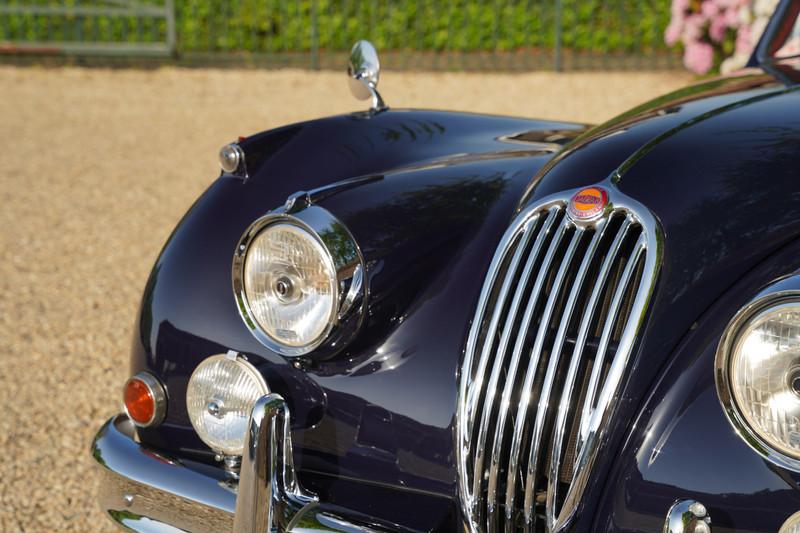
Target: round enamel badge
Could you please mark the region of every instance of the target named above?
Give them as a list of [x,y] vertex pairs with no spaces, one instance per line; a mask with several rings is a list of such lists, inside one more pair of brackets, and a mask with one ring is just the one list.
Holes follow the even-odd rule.
[[608,202],[608,194],[603,188],[597,187],[590,187],[581,190],[576,193],[569,202],[568,211],[569,215],[575,220],[585,220],[593,218],[602,213]]

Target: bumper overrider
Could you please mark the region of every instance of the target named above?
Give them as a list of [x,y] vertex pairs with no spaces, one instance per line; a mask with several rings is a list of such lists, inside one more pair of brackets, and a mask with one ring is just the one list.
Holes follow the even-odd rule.
[[353,512],[319,502],[317,497],[301,488],[296,478],[292,455],[289,412],[286,402],[278,394],[268,394],[258,400],[253,409],[245,442],[245,450],[238,478],[222,469],[168,455],[151,449],[137,442],[133,425],[126,415],[117,415],[104,424],[92,442],[92,453],[102,473],[98,495],[99,505],[112,521],[126,529],[140,532],[180,530],[203,532],[233,531],[237,533],[253,532],[388,531],[396,528]]

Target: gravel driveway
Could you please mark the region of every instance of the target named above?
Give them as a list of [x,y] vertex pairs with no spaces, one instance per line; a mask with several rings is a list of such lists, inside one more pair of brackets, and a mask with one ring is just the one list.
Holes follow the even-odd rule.
[[[51,530],[93,531],[111,528],[92,503],[95,488],[87,446],[100,424],[119,409],[120,388],[127,376],[128,349],[140,293],[155,257],[178,219],[217,174],[216,152],[220,146],[239,136],[302,119],[364,108],[364,103],[350,98],[343,74],[294,71],[191,70],[167,68],[149,71],[64,68],[59,69],[0,67],[0,272],[0,405],[6,406],[0,420],[0,531]],[[388,72],[380,84],[388,105],[444,108],[598,122],[644,100],[690,82],[682,73],[542,73],[525,75],[401,74]]]

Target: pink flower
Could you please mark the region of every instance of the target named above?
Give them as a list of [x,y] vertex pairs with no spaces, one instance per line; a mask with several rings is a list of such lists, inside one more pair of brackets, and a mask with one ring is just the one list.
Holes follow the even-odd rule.
[[735,49],[736,53],[749,54],[752,50],[754,44],[752,41],[752,32],[750,26],[741,26],[737,33]]
[[735,8],[730,8],[724,11],[724,16],[728,27],[735,28],[739,27],[740,23],[739,10]]
[[717,16],[711,19],[709,29],[709,35],[713,42],[719,43],[723,41],[726,31],[728,27],[726,19],[724,16]]
[[682,38],[684,45],[688,46],[690,44],[699,41],[703,35],[703,31],[706,21],[704,17],[700,14],[692,14],[685,18],[685,22],[684,29]]
[[667,45],[672,46],[676,44],[680,38],[682,29],[682,23],[677,21],[673,20],[668,26],[665,31],[664,38]]
[[669,47],[682,43],[684,50],[683,62],[688,69],[697,74],[707,74],[714,66],[716,57],[731,49],[731,37],[735,36],[735,53],[725,64],[731,68],[742,63],[741,58],[748,56],[759,33],[758,22],[758,4],[768,2],[773,3],[779,0],[671,0],[671,20],[664,32],[664,40]]
[[720,9],[718,5],[711,1],[704,1],[701,6],[701,12],[705,17],[709,19],[713,19],[719,13]]
[[671,8],[672,16],[682,18],[685,14],[685,13],[689,8],[689,0],[672,0]]
[[702,42],[691,42],[686,45],[684,56],[684,64],[688,69],[697,74],[705,74],[710,71],[713,66],[713,60],[714,52],[713,48],[710,44]]

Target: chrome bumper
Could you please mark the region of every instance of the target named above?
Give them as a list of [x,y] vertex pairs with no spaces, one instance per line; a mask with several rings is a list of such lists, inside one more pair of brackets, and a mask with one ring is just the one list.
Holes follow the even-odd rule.
[[100,506],[111,519],[125,529],[142,532],[179,530],[202,532],[232,531],[236,533],[299,532],[363,532],[396,530],[393,526],[344,510],[331,508],[319,502],[316,496],[303,490],[296,479],[291,453],[290,418],[286,403],[278,394],[263,396],[256,404],[251,417],[239,481],[221,469],[173,457],[150,449],[136,442],[134,427],[125,415],[118,415],[104,424],[93,441],[92,453],[102,473],[98,496]]

